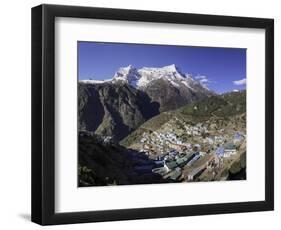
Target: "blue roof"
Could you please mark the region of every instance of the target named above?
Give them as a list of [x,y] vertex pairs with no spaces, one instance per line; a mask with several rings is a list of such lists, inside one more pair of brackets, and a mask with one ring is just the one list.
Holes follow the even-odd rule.
[[243,136],[241,133],[237,132],[234,134],[234,139],[236,139],[240,140],[244,137]]
[[216,154],[219,155],[223,155],[224,153],[224,147],[222,146],[218,147],[216,150]]

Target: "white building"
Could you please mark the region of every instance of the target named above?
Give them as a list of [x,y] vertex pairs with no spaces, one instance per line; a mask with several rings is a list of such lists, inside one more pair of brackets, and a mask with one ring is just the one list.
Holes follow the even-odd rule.
[[224,153],[224,157],[229,157],[236,154],[237,152],[236,146],[232,144],[230,144],[226,146],[225,149]]

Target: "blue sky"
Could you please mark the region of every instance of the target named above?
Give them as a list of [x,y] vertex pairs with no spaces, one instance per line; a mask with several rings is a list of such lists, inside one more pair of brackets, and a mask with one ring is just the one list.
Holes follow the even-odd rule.
[[145,67],[162,67],[167,65],[174,64],[180,68],[183,73],[191,73],[195,78],[197,75],[206,76],[200,79],[211,89],[218,93],[230,91],[236,89],[240,90],[245,89],[246,67],[246,49],[234,48],[193,47],[189,46],[146,45],[142,44],[107,43],[78,41],[78,79],[89,79],[102,80],[112,78],[115,72],[121,67],[132,65],[137,68]]

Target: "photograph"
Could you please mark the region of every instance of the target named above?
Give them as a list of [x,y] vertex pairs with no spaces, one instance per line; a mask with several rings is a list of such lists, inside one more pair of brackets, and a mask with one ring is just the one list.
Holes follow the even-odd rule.
[[186,182],[202,182],[236,180],[246,180],[246,49],[238,48],[205,47],[141,44],[109,43],[85,41],[77,41],[78,83],[78,187],[96,186],[125,185]]

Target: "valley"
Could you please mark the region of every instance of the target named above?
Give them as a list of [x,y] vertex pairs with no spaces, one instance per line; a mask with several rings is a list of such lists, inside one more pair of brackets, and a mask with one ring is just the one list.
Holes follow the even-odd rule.
[[103,81],[86,80],[79,82],[79,98],[78,102],[79,112],[79,186],[145,184],[175,182],[220,181],[239,179],[246,179],[246,90],[221,94],[216,94],[191,76],[183,74],[174,64],[161,68],[150,68],[146,67],[139,69],[130,66],[119,69],[111,80]]

